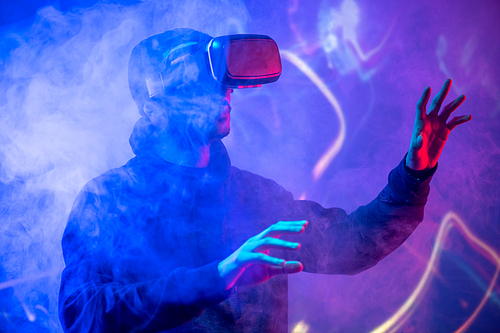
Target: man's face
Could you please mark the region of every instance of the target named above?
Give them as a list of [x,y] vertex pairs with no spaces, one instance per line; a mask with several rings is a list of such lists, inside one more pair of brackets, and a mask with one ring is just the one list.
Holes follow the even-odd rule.
[[159,97],[159,101],[165,108],[165,115],[168,119],[168,127],[172,134],[176,133],[187,137],[194,145],[206,144],[214,140],[220,139],[228,135],[230,131],[230,105],[232,89],[227,89],[216,82],[207,67],[205,56],[203,52],[199,52],[193,56],[188,57],[171,69],[168,75],[163,76],[169,78],[171,82],[163,97]]
[[165,105],[166,117],[168,117],[168,126],[170,131],[183,133],[188,135],[192,140],[201,144],[205,144],[218,139],[222,139],[230,133],[230,119],[231,105],[230,107],[232,89],[228,89],[217,85],[208,84],[187,90],[174,96],[169,96]]
[[225,93],[223,96],[221,95],[222,99],[219,108],[219,114],[216,116],[214,125],[209,135],[208,140],[221,139],[227,136],[230,132],[230,113],[232,108],[230,107],[232,89],[225,89]]

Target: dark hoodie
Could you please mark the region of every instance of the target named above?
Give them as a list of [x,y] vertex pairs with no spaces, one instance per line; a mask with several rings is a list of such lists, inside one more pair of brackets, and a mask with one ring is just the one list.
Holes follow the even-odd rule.
[[155,137],[153,128],[146,118],[140,118],[129,141],[136,156],[121,167],[111,170],[89,182],[80,192],[71,211],[62,242],[66,267],[63,272],[59,299],[60,319],[66,332],[218,332],[287,332],[287,276],[277,276],[262,284],[236,292],[226,291],[216,265],[251,237],[280,220],[309,220],[309,225],[303,234],[285,238],[302,243],[300,251],[270,252],[274,256],[302,262],[306,272],[333,274],[355,274],[373,266],[403,243],[421,221],[429,188],[430,177],[435,169],[420,179],[411,176],[405,168],[404,160],[390,173],[388,184],[374,201],[350,214],[339,208],[326,209],[314,202],[293,199],[292,195],[273,181],[231,166],[224,145],[219,140],[212,145],[209,165],[205,168],[190,168],[169,163],[148,149]]

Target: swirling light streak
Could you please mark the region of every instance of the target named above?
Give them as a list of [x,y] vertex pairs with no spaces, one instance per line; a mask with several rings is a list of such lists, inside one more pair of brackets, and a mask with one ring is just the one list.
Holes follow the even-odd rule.
[[442,246],[450,229],[455,225],[466,239],[475,249],[489,260],[496,265],[496,271],[483,298],[473,313],[454,333],[460,333],[464,332],[469,328],[476,318],[488,299],[494,287],[500,271],[500,255],[496,251],[474,235],[456,213],[450,211],[444,217],[440,227],[438,233],[433,249],[432,254],[425,271],[419,283],[411,295],[398,311],[381,325],[373,330],[371,333],[388,332],[395,332],[409,317],[416,307],[424,289],[428,286],[431,280],[431,273],[435,266],[442,252]]
[[350,42],[356,53],[359,58],[364,62],[368,61],[371,57],[377,53],[382,49],[389,38],[397,22],[399,15],[400,10],[394,17],[389,27],[381,41],[376,47],[365,53],[359,44],[356,32],[348,29],[346,33],[344,33],[344,39]]
[[321,177],[331,162],[339,152],[344,142],[346,133],[346,128],[345,119],[339,103],[333,94],[321,79],[306,63],[293,53],[285,50],[281,50],[281,55],[293,64],[307,76],[317,87],[321,91],[333,108],[339,120],[339,131],[337,136],[330,145],[328,149],[323,154],[316,164],[313,170],[313,179],[316,181]]
[[302,320],[292,329],[291,333],[306,333],[308,332],[310,327]]
[[[486,283],[484,283],[480,276],[476,273],[472,271],[470,267],[467,264],[460,260],[453,260],[453,261],[463,272],[469,276],[476,285],[484,291],[488,289]],[[498,285],[493,289],[497,289],[492,291],[490,295],[490,300],[494,303],[499,307],[500,307],[500,299],[498,296],[499,292],[498,291],[499,287]],[[490,279],[489,275],[486,279]]]
[[36,319],[36,315],[29,310],[26,304],[22,301],[20,301],[22,307],[25,312],[26,315],[28,320],[31,322],[34,322]]
[[[6,281],[0,283],[0,290],[6,289],[8,288],[12,288],[18,285],[49,277],[54,276],[60,274],[63,268],[59,266],[58,268],[30,276],[18,278]],[[30,311],[27,305],[18,297],[18,299],[25,313],[27,318],[30,322],[34,322],[36,319],[36,315]],[[35,308],[39,308],[47,314],[49,313],[45,308],[40,305],[36,305]],[[7,318],[7,314],[3,313],[6,318]]]
[[314,48],[307,48],[307,45],[293,17],[299,10],[299,0],[290,0],[288,4],[287,10],[290,28],[293,33],[298,41],[298,45],[302,47],[306,53],[307,54],[311,54],[314,50]]
[[54,276],[61,273],[63,269],[63,267],[59,267],[52,270],[43,272],[42,273],[31,275],[33,276],[22,277],[2,282],[0,282],[0,290],[6,289],[9,288],[25,283],[37,280],[48,277]]

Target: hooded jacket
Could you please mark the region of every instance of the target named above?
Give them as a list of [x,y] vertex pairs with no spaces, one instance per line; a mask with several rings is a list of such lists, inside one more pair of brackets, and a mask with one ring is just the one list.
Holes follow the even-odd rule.
[[273,181],[232,166],[222,141],[212,144],[209,165],[205,168],[189,168],[167,162],[149,149],[154,130],[146,118],[140,118],[129,141],[136,156],[121,167],[111,170],[92,180],[80,191],[69,216],[62,243],[66,266],[62,275],[59,304],[60,319],[65,332],[287,332],[287,316],[288,300],[286,275],[276,276],[262,284],[236,292],[225,290],[216,265],[250,238],[280,220],[309,220],[305,233],[285,239],[300,242],[302,246],[299,251],[271,251],[271,255],[289,260],[300,260],[306,272],[333,274],[355,274],[373,266],[403,243],[422,220],[431,177],[435,169],[420,179],[412,176],[405,167],[404,160],[390,172],[387,185],[373,201],[350,214],[339,208],[325,208],[312,201],[294,200],[292,195]]

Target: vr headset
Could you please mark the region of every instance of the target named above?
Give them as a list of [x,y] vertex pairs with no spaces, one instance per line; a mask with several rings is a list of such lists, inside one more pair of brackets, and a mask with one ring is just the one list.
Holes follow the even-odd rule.
[[[265,84],[277,81],[281,74],[282,69],[280,56],[278,47],[275,41],[269,37],[264,35],[238,34],[212,38],[205,46],[195,42],[189,42],[176,46],[164,54],[164,62],[166,68],[174,66],[192,56],[203,52],[204,61],[213,80],[225,88],[232,89],[259,87]],[[171,81],[165,73],[157,73],[146,78],[147,90],[150,98],[162,93]]]

